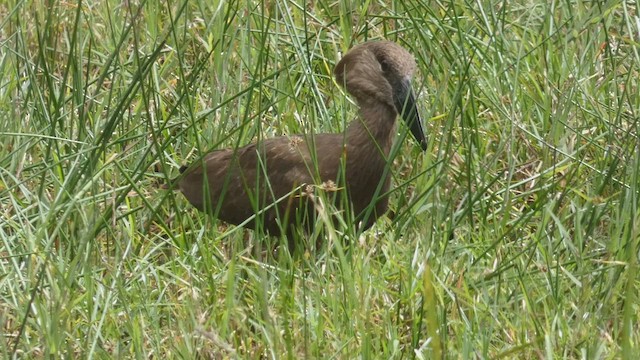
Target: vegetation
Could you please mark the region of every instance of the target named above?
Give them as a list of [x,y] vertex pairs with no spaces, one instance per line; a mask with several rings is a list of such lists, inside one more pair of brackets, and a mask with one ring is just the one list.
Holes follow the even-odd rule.
[[[70,2],[9,0],[0,3],[0,187],[0,356],[4,358],[433,358],[633,358],[638,349],[638,243],[640,232],[639,64],[640,21],[636,2],[595,2],[331,1],[130,1]],[[423,154],[410,137],[400,144],[394,162],[393,216],[379,221],[373,229],[362,234],[319,220],[325,245],[302,254],[266,251],[275,239],[220,223],[195,211],[180,195],[160,188],[185,164],[210,149],[237,146],[280,134],[341,131],[358,110],[332,79],[332,67],[348,48],[367,39],[394,39],[415,54],[419,69],[414,83],[430,146]]]

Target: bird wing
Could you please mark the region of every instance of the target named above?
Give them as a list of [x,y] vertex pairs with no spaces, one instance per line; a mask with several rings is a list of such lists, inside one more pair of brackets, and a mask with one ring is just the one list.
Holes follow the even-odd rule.
[[322,162],[314,161],[306,141],[300,136],[284,136],[265,140],[259,144],[252,144],[236,149],[227,149],[214,151],[206,155],[200,163],[187,169],[179,184],[181,190],[190,203],[200,210],[215,213],[223,220],[232,223],[240,223],[255,213],[255,209],[262,209],[278,200],[286,202],[289,195],[297,193],[297,189],[318,181],[335,180],[336,170],[330,170],[338,167],[339,159],[331,160],[336,147],[322,144],[332,141],[329,137],[318,136],[315,140],[315,148],[323,149]]

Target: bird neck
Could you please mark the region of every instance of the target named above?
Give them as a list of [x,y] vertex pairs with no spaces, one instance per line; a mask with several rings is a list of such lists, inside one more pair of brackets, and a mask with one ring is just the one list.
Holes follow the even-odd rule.
[[378,102],[360,103],[360,116],[351,123],[347,130],[347,144],[360,151],[373,152],[369,154],[378,154],[382,155],[386,158],[390,151],[395,132],[395,121],[397,114],[394,108],[386,104]]
[[388,165],[389,155],[395,132],[395,119],[397,114],[394,108],[387,104],[372,101],[369,103],[359,102],[360,108],[360,113],[357,119],[351,122],[346,135],[346,184],[353,206],[354,214],[363,214],[363,211],[371,205],[375,195],[378,199],[375,206],[375,214],[368,220],[372,220],[386,211],[387,201],[386,193],[390,184],[390,174],[384,170]]

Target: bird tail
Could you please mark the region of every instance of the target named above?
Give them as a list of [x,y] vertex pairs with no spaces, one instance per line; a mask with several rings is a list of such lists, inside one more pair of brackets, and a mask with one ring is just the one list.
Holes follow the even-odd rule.
[[[177,176],[173,178],[168,180],[168,181],[161,185],[160,186],[161,189],[170,190],[177,190],[178,188],[178,181],[181,177],[182,176]],[[184,171],[188,168],[185,166],[181,166],[179,170],[181,175]]]
[[[169,180],[169,182],[162,185],[161,188],[164,189],[170,190],[174,190],[178,189],[178,182],[181,177],[180,175],[176,177],[173,177],[175,178]],[[182,165],[179,169],[179,173],[182,175],[189,167],[185,165]]]

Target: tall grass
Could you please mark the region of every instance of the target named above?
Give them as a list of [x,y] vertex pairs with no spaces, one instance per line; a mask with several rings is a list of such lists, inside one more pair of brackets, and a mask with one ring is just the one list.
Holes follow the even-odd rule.
[[[634,2],[356,2],[155,1],[44,2],[8,0],[0,5],[0,116],[0,354],[5,358],[303,358],[633,358],[638,350],[638,269],[640,150],[638,139],[640,19]],[[420,69],[414,82],[429,141],[429,151],[422,155],[410,138],[401,144],[393,165],[392,218],[384,218],[344,249],[340,240],[330,241],[323,250],[302,256],[259,251],[277,239],[225,225],[194,211],[182,196],[159,188],[185,163],[214,148],[235,147],[280,134],[340,132],[357,111],[332,78],[332,68],[343,53],[355,43],[382,38],[396,41],[414,53]],[[324,237],[340,237],[330,221],[320,222]]]

